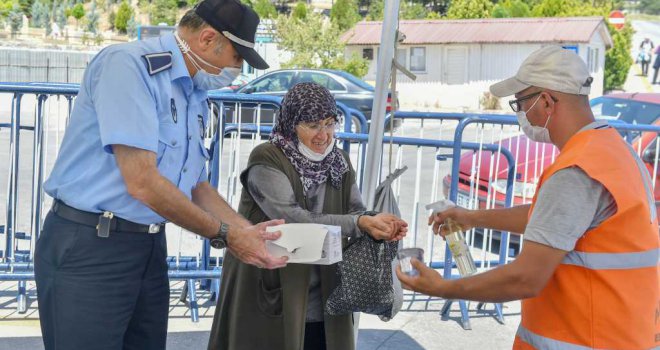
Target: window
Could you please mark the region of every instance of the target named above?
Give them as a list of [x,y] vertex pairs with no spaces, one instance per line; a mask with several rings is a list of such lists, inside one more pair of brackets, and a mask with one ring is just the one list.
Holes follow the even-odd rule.
[[591,73],[596,73],[599,69],[599,59],[598,52],[599,54],[599,49],[593,49],[589,46],[587,53],[587,62],[588,68]]
[[369,60],[373,60],[373,52],[374,54],[373,48],[364,48],[362,52],[362,55],[363,59]]
[[265,77],[261,80],[252,85],[253,92],[276,92],[287,91],[290,87],[292,78],[294,74],[293,72],[284,72],[280,73],[276,73]]
[[425,47],[410,47],[410,70],[413,72],[426,72],[426,58]]
[[313,82],[325,87],[329,90],[334,91],[340,90],[342,91],[346,89],[338,82],[334,79],[328,75],[320,73],[312,72],[301,72],[299,74],[298,83],[305,82]]

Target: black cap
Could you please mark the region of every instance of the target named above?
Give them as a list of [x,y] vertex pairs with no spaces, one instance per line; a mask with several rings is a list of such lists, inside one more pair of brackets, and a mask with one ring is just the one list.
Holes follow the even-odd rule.
[[270,67],[254,49],[255,38],[256,30],[260,20],[257,14],[250,8],[236,0],[202,0],[195,8],[195,13],[212,27],[229,39],[236,50],[246,62],[256,69],[266,69]]

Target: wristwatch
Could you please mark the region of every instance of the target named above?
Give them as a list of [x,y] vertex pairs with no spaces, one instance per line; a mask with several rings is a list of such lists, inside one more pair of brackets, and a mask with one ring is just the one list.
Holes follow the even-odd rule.
[[222,222],[219,230],[216,236],[210,239],[210,245],[214,248],[218,249],[222,249],[226,247],[227,246],[228,234],[230,226],[226,223]]

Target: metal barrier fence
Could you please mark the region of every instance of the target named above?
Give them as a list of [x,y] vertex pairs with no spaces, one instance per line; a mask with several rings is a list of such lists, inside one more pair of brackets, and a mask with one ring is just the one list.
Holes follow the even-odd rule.
[[[545,166],[553,161],[557,151],[551,146],[526,142],[513,116],[444,113],[397,112],[393,117],[403,120],[402,126],[385,138],[380,172],[367,175],[380,177],[397,167],[408,166],[410,170],[393,184],[404,219],[410,223],[410,233],[404,244],[410,246],[425,246],[426,261],[434,268],[441,269],[446,277],[452,277],[454,265],[442,239],[437,239],[426,225],[428,214],[422,207],[443,197],[451,198],[459,205],[470,208],[489,208],[506,207],[531,201],[538,177]],[[76,85],[30,84],[1,84],[0,89],[0,123],[3,113],[2,93],[11,94],[10,123],[0,124],[0,142],[4,142],[4,128],[9,128],[9,153],[5,157],[11,160],[7,178],[0,177],[9,186],[6,210],[0,210],[0,224],[5,220],[5,251],[13,251],[2,256],[0,280],[19,280],[19,311],[25,297],[24,282],[31,279],[31,253],[41,219],[47,199],[31,184],[38,184],[48,173],[55,158],[61,135],[77,90]],[[209,97],[212,120],[207,131],[206,145],[212,149],[210,181],[225,197],[232,206],[237,207],[241,187],[237,177],[245,166],[250,151],[261,141],[281,104],[278,97],[211,93]],[[170,247],[176,253],[169,258],[170,278],[185,280],[187,284],[181,299],[189,301],[192,319],[197,320],[196,293],[199,288],[210,289],[212,297],[216,295],[223,257],[221,251],[209,251],[208,242],[177,228],[168,227]],[[509,239],[509,233],[474,229],[466,235],[480,271],[508,262],[522,248],[522,240]],[[612,123],[645,160],[653,179],[657,179],[659,127]],[[342,148],[348,152],[357,171],[359,185],[365,175],[363,167],[367,134],[358,135],[344,132],[338,134]],[[22,149],[19,140],[20,131],[35,132],[33,166],[21,164],[18,150]],[[367,131],[368,123],[361,113],[339,105],[342,115],[347,116],[344,131],[355,131],[354,124],[359,121],[361,131]],[[31,202],[19,200],[20,176],[26,169],[33,172],[32,180],[22,186],[33,194]],[[467,302],[459,302],[464,328],[470,328]],[[31,125],[21,123],[21,116],[27,108],[34,111],[35,120]],[[29,212],[30,224],[23,228],[16,214]],[[501,306],[495,305],[494,317],[503,322]],[[443,308],[443,317],[448,315],[451,302],[447,302]],[[13,232],[26,232],[24,241]],[[33,101],[26,104],[25,99],[30,94]],[[0,161],[5,158],[0,146]],[[41,207],[33,209],[32,201]],[[409,300],[416,300],[414,293]]]

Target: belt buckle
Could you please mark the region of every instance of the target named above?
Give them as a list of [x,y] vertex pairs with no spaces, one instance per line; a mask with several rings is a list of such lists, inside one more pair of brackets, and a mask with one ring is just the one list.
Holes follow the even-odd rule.
[[148,233],[151,234],[155,234],[160,232],[161,225],[159,224],[150,224],[148,229]]

